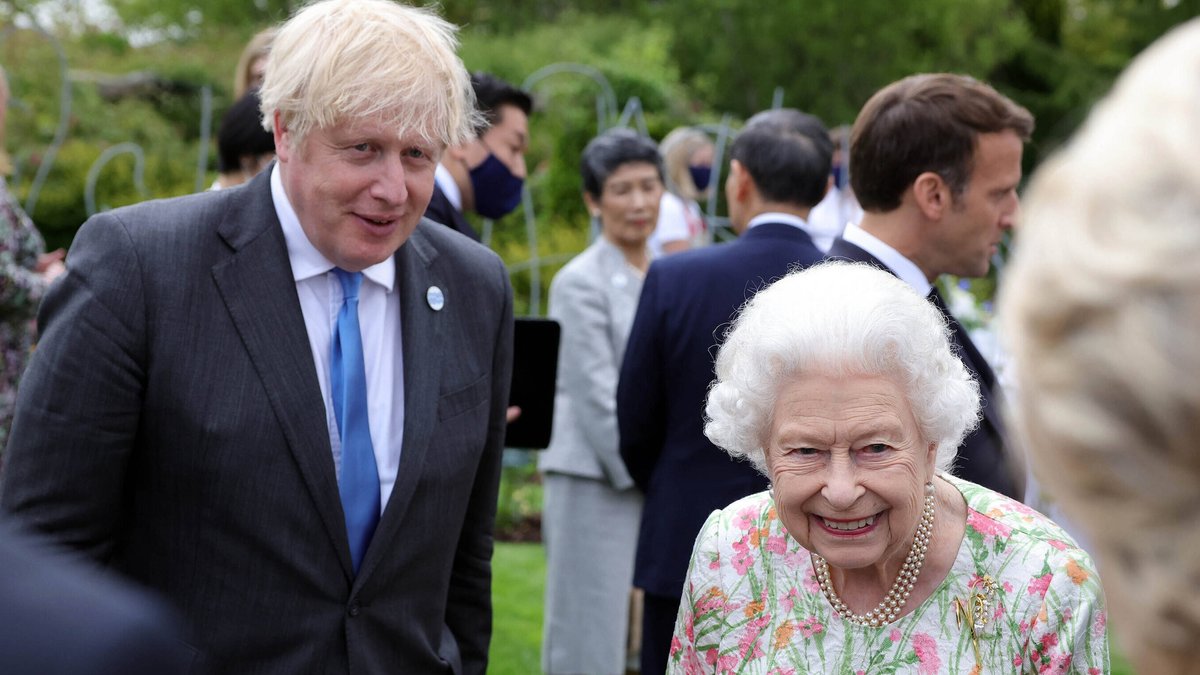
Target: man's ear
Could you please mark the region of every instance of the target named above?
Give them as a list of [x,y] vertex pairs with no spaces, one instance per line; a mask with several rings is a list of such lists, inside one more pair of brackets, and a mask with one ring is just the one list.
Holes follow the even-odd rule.
[[915,203],[928,220],[939,220],[952,207],[952,196],[949,187],[941,176],[935,172],[927,171],[917,176],[912,187]]
[[583,193],[584,201],[590,216],[594,218],[598,218],[600,214],[600,206],[589,192],[585,191]]
[[280,111],[276,110],[273,116],[273,132],[276,155],[280,163],[285,163],[290,160],[291,150],[290,145],[291,137],[290,133],[282,119]]
[[730,162],[730,169],[729,180],[731,185],[731,189],[727,197],[740,203],[744,203],[748,200],[751,193],[755,186],[753,180],[748,171],[738,160],[735,159]]

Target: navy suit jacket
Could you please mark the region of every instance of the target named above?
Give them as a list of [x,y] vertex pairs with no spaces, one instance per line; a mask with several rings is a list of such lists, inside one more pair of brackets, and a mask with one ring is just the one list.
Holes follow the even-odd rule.
[[189,672],[194,655],[181,640],[181,627],[177,618],[142,592],[103,575],[101,571],[66,558],[65,554],[5,523],[0,523],[0,648],[0,673],[37,673],[41,675],[166,675]]
[[440,187],[435,183],[434,191],[424,216],[433,221],[447,226],[467,236],[476,241],[480,241],[480,235],[467,220],[461,211],[452,204]]
[[702,434],[707,391],[713,378],[716,349],[740,307],[758,290],[797,267],[804,267],[822,260],[822,254],[805,231],[784,223],[765,223],[752,228],[733,242],[676,254],[655,261],[647,274],[626,350],[617,395],[622,457],[635,483],[644,491],[646,498],[639,537],[634,584],[652,594],[677,598],[681,595],[694,540],[708,514],[742,497],[764,490],[769,482],[749,463],[734,460]]
[[[942,303],[939,308],[949,321],[954,351],[979,383],[981,392],[983,419],[980,425],[968,435],[959,448],[956,460],[955,475],[1018,500],[1022,499],[1007,459],[1005,448],[1004,428],[1000,408],[1000,393],[996,388],[995,376],[990,366],[972,342],[966,330]],[[885,264],[860,247],[838,238],[829,250],[828,257],[868,263],[894,274]]]

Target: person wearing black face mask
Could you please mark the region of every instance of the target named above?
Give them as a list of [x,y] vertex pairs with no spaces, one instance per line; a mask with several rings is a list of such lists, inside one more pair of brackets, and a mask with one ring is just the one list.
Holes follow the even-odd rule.
[[690,127],[680,127],[669,133],[663,140],[660,150],[665,166],[667,191],[663,194],[658,223],[648,243],[655,257],[677,252],[707,243],[708,235],[703,213],[698,201],[708,197],[715,149],[712,141],[704,131]]
[[447,148],[437,169],[434,193],[425,212],[427,218],[450,227],[479,242],[480,236],[464,215],[470,210],[485,218],[499,219],[519,206],[526,173],[524,155],[528,142],[528,117],[532,109],[532,99],[527,93],[488,73],[476,72],[471,78],[478,106],[488,126],[479,130],[476,138],[463,144]]

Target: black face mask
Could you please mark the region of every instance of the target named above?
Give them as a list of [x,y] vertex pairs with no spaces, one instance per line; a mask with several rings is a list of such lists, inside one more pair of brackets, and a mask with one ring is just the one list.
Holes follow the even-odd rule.
[[524,179],[514,175],[505,164],[496,157],[494,153],[489,153],[488,157],[478,166],[469,170],[469,176],[474,193],[475,211],[486,218],[497,219],[513,211],[520,202]]

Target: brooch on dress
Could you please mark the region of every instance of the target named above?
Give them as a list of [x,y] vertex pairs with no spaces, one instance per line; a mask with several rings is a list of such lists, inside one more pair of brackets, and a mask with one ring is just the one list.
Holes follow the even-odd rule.
[[995,614],[997,599],[997,583],[988,575],[983,575],[976,585],[976,592],[968,597],[966,601],[960,598],[956,598],[953,603],[957,627],[962,628],[965,621],[970,634],[974,650],[977,667],[982,669],[982,661],[979,643],[979,639],[987,625]]

